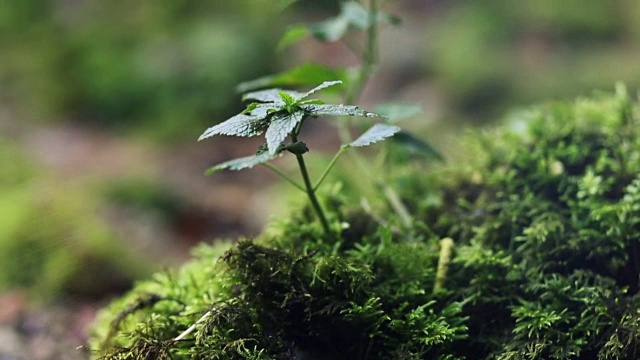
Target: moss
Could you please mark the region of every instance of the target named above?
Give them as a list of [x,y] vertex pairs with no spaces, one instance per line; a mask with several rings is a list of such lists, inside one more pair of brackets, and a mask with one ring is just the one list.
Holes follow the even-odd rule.
[[220,247],[200,246],[194,259],[180,269],[163,273],[143,283],[102,311],[93,340],[94,357],[106,359],[187,358],[206,359],[635,359],[640,348],[640,299],[638,294],[640,209],[640,118],[625,90],[620,86],[615,94],[600,94],[574,102],[546,104],[514,116],[515,121],[491,132],[466,139],[469,156],[458,164],[449,165],[431,174],[414,173],[403,179],[405,200],[418,220],[410,234],[395,232],[393,214],[385,217],[391,226],[377,225],[363,213],[336,207],[331,215],[332,221],[354,225],[344,229],[343,238],[329,243],[315,223],[309,222],[305,210],[280,221],[256,240],[242,240],[223,254]]

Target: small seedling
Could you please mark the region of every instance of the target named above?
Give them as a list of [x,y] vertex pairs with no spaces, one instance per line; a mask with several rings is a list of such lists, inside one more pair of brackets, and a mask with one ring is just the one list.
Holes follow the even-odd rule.
[[[261,164],[269,168],[299,189],[305,191],[326,235],[332,234],[327,218],[316,196],[317,190],[328,174],[339,157],[349,148],[367,146],[385,139],[400,131],[399,127],[380,123],[376,124],[352,142],[342,145],[318,180],[312,184],[303,155],[309,151],[306,144],[298,138],[306,120],[322,116],[352,116],[373,118],[382,116],[362,109],[354,105],[326,104],[318,99],[308,99],[312,94],[323,89],[340,84],[342,81],[326,81],[306,93],[277,89],[262,90],[245,94],[242,99],[252,101],[245,110],[221,123],[209,128],[200,136],[199,141],[215,135],[225,135],[245,137],[257,136],[265,132],[266,143],[259,148],[255,155],[224,162],[209,169],[208,174],[224,169],[239,170]],[[292,153],[296,158],[303,181],[303,186],[268,161],[281,156],[287,152]]]

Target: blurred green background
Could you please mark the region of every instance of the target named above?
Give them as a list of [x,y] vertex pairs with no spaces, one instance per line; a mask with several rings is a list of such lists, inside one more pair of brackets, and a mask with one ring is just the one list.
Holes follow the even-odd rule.
[[[164,265],[184,260],[188,248],[197,242],[257,233],[277,206],[265,189],[275,178],[265,170],[203,177],[204,170],[214,163],[253,152],[224,139],[203,143],[194,141],[204,129],[240,111],[240,97],[233,89],[238,83],[309,62],[341,66],[355,66],[355,57],[343,43],[321,44],[309,39],[281,53],[274,49],[288,25],[321,20],[336,13],[338,1],[300,1],[284,9],[292,1],[260,0],[209,1],[181,0],[172,1],[24,0],[2,2],[0,13],[0,156],[0,294],[19,288],[46,302],[63,294],[97,297],[124,289],[132,280]],[[402,25],[381,30],[380,65],[359,102],[367,108],[380,101],[418,102],[425,112],[406,124],[445,155],[456,150],[452,138],[462,127],[491,124],[510,109],[541,101],[573,98],[596,89],[610,90],[616,81],[624,81],[633,93],[640,84],[640,2],[633,0],[525,0],[517,2],[502,0],[472,1],[410,0],[382,2],[385,9],[403,19]]]

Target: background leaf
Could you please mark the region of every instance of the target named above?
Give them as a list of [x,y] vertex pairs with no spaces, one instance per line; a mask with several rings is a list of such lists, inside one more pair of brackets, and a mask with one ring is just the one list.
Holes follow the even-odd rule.
[[[356,1],[348,1],[342,3],[340,16],[346,18],[350,25],[361,30],[366,30],[372,25],[372,21],[370,21],[370,15],[368,10],[360,3]],[[377,11],[374,16],[374,22],[379,23],[386,23],[396,25],[401,22],[399,18],[381,11]]]
[[253,100],[262,102],[267,103],[273,103],[273,105],[278,107],[280,106],[284,106],[285,104],[280,95],[281,89],[269,89],[265,90],[251,92],[243,95],[242,99],[246,101],[247,100]]
[[321,41],[329,42],[333,42],[341,39],[348,29],[349,23],[345,17],[339,16],[332,18],[328,19],[319,23],[313,24],[308,27],[313,37]]
[[283,11],[298,1],[299,0],[278,0],[276,5],[279,11]]
[[375,113],[385,116],[391,122],[396,122],[396,121],[416,116],[422,113],[422,109],[421,106],[413,104],[393,103],[385,103],[377,105],[374,109]]
[[406,131],[401,131],[394,135],[392,140],[400,146],[400,148],[408,154],[412,156],[420,158],[424,160],[433,160],[444,161],[444,157],[433,147],[429,143]]
[[390,125],[384,124],[376,124],[364,133],[357,139],[349,144],[347,145],[353,147],[363,147],[383,140],[401,131],[401,129],[397,126]]
[[281,38],[277,46],[277,51],[281,51],[287,48],[312,34],[308,26],[306,25],[297,25],[289,28],[284,34]]
[[[313,24],[308,27],[309,31],[314,38],[321,41],[332,42],[341,39],[351,26],[360,30],[367,30],[372,24],[369,12],[363,5],[356,1],[346,1],[341,3],[341,10],[339,15],[319,23]],[[394,25],[400,24],[400,18],[387,14],[383,12],[375,12],[373,22],[380,23],[388,23]],[[287,45],[299,41],[304,35],[301,29],[298,28],[287,36]]]
[[346,69],[340,68],[332,68],[317,64],[310,63],[306,63],[290,70],[276,74],[262,77],[241,83],[237,86],[236,90],[241,93],[262,88],[275,87],[311,86],[325,81],[336,80],[346,81],[349,77]]
[[350,1],[342,3],[340,16],[346,18],[349,24],[361,30],[366,30],[370,25],[369,17],[369,13],[367,9],[361,4],[355,1]]

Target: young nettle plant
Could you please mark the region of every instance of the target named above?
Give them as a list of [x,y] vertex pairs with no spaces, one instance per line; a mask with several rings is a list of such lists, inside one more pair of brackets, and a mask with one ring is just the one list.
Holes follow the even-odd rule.
[[[344,81],[344,89],[341,93],[343,104],[354,104],[359,99],[369,80],[374,75],[378,62],[379,28],[388,25],[397,26],[401,22],[399,18],[382,10],[382,5],[386,2],[379,0],[335,0],[339,5],[339,13],[323,21],[309,24],[301,24],[289,27],[279,42],[278,50],[282,51],[301,41],[311,38],[315,41],[322,43],[342,42],[342,47],[358,60],[361,65],[353,67],[328,67],[314,62],[302,64],[294,68],[275,74],[265,76],[239,84],[236,89],[240,93],[266,88],[300,86],[313,86],[320,82],[338,79]],[[357,178],[345,177],[346,181],[359,182],[360,189],[373,185],[376,196],[383,197],[397,216],[390,222],[404,230],[411,230],[414,224],[413,217],[392,184],[395,179],[385,175],[391,173],[382,168],[396,167],[405,163],[418,161],[442,161],[443,157],[431,146],[421,138],[405,131],[400,131],[381,151],[375,162],[375,166],[356,151],[349,152],[352,164],[358,168]],[[421,107],[414,104],[393,102],[385,104],[379,104],[373,111],[387,117],[384,122],[394,125],[398,121],[421,114]],[[351,135],[352,129],[362,129],[347,118],[337,122],[338,135],[343,143],[351,143],[353,139]],[[364,192],[361,197],[364,210],[372,215],[381,223],[390,223],[375,215]]]
[[[313,209],[328,237],[334,235],[316,193],[318,189],[340,156],[349,148],[367,146],[392,136],[402,130],[397,126],[380,123],[376,124],[352,142],[342,145],[319,178],[312,184],[303,156],[309,151],[306,144],[298,139],[302,128],[306,120],[322,116],[352,116],[372,118],[382,118],[382,116],[362,109],[354,105],[326,104],[321,100],[308,98],[313,94],[323,89],[341,84],[341,81],[326,81],[305,93],[290,90],[272,89],[251,92],[244,95],[242,99],[252,101],[244,111],[208,129],[200,136],[199,141],[215,135],[225,135],[245,137],[257,136],[265,132],[266,143],[259,148],[255,155],[224,162],[209,169],[208,174],[221,170],[241,170],[262,164],[275,172],[297,188],[306,193]],[[269,162],[287,152],[292,154],[296,157],[303,183],[302,185]]]

